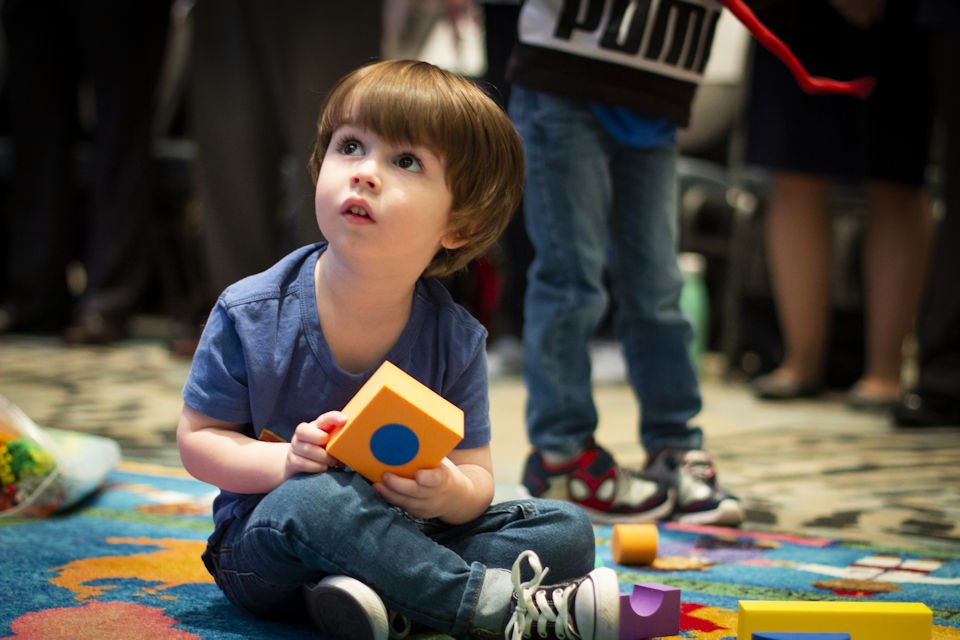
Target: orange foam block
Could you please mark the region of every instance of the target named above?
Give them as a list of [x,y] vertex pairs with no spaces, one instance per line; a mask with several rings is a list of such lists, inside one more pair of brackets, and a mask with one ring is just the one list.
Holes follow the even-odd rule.
[[752,634],[758,632],[836,632],[849,633],[851,640],[876,640],[882,638],[902,640],[930,640],[932,636],[932,611],[922,603],[866,602],[853,601],[739,601],[738,640],[751,640]]
[[342,410],[348,419],[344,426],[334,432],[326,447],[327,452],[374,483],[378,481],[386,471],[410,478],[418,469],[435,467],[463,438],[464,416],[460,409],[391,363],[385,361]]
[[611,540],[612,559],[618,564],[639,565],[651,565],[657,557],[658,541],[658,531],[656,525],[652,524],[631,523],[629,524],[615,524],[612,529]]

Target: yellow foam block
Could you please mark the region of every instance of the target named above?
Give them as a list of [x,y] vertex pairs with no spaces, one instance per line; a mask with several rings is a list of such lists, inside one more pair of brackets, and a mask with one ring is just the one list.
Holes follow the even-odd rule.
[[435,467],[463,438],[463,411],[391,363],[385,361],[342,410],[349,417],[344,426],[334,432],[326,447],[329,453],[373,482],[379,481],[384,473],[388,471],[404,477],[411,477],[418,469]]
[[882,638],[902,640],[930,640],[932,636],[932,611],[922,603],[858,602],[819,601],[739,601],[738,640],[751,640],[753,632],[844,632],[850,634],[851,640],[876,640]]

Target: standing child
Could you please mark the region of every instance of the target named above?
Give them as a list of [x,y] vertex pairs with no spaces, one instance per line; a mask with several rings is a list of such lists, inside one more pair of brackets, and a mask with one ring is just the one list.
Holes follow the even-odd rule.
[[[460,269],[495,243],[517,205],[522,188],[523,164],[520,140],[500,108],[469,82],[424,62],[390,61],[369,65],[346,76],[331,93],[320,116],[312,167],[316,180],[315,215],[326,242],[298,249],[269,269],[226,288],[209,316],[185,389],[177,436],[183,463],[193,475],[222,489],[214,505],[215,528],[203,560],[230,601],[259,617],[292,618],[307,612],[324,634],[342,638],[386,638],[390,626],[413,622],[453,636],[529,637],[534,627],[542,637],[616,639],[619,621],[617,580],[611,569],[594,569],[594,535],[587,519],[569,503],[534,500],[492,504],[493,491],[484,330],[433,278]],[[384,360],[393,362],[464,411],[465,439],[437,468],[421,470],[411,480],[388,474],[375,485],[341,467],[324,449],[329,433],[347,420],[341,409]],[[259,441],[266,428],[289,442]],[[541,558],[559,584],[541,587],[546,571]]]
[[[517,43],[508,65],[507,77],[513,84],[509,111],[523,138],[528,163],[524,203],[525,221],[535,251],[525,298],[523,368],[528,395],[525,421],[532,450],[522,480],[532,495],[573,501],[601,522],[671,519],[700,524],[737,525],[744,517],[738,500],[719,485],[711,456],[704,451],[704,431],[692,422],[702,405],[699,381],[688,351],[693,329],[678,305],[684,281],[677,260],[676,129],[688,124],[693,98],[707,62],[722,4],[716,0],[695,0],[652,3],[525,1],[520,14]],[[631,386],[642,408],[638,434],[649,461],[644,469],[623,468],[594,439],[599,417],[591,383],[588,343],[613,300],[615,329],[622,343]]]

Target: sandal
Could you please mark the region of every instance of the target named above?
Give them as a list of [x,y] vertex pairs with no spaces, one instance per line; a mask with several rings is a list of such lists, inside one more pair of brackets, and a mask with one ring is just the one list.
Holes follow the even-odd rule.
[[867,390],[866,386],[862,382],[858,382],[847,392],[846,403],[849,408],[860,411],[879,412],[885,412],[890,410],[899,402],[900,396],[899,391],[887,393]]
[[779,375],[771,373],[756,378],[752,381],[751,386],[755,396],[760,399],[771,400],[787,400],[816,397],[823,389],[817,380],[804,381],[798,380],[791,375]]

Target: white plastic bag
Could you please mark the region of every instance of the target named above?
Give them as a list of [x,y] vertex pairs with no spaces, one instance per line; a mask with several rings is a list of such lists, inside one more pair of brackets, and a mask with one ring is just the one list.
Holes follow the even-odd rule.
[[101,436],[39,427],[18,407],[0,395],[0,518],[34,516],[45,516],[73,505],[99,488],[110,471],[117,467],[120,457],[120,450],[116,442]]

